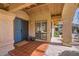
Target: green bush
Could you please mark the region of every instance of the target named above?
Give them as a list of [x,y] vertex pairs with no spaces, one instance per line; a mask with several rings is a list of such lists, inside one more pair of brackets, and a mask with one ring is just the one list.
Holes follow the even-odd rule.
[[54,37],[59,37],[59,32],[57,31],[54,32]]

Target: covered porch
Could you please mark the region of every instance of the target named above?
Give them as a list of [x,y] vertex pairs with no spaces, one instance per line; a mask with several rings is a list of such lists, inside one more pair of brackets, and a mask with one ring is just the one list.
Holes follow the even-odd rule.
[[[56,4],[58,3],[53,4],[55,3],[50,4],[46,3],[41,4],[37,3],[31,4],[24,3],[24,4],[0,4],[3,5],[2,9],[0,9],[0,33],[1,31],[0,36],[0,55],[4,55],[8,53],[8,51],[10,55],[15,56],[44,56],[44,55],[46,56],[53,55],[52,52],[57,51],[57,54],[59,53],[58,51],[62,50],[63,51],[68,49],[70,50],[79,51],[76,49],[72,47],[75,45],[75,44],[72,44],[72,23],[73,17],[77,8],[78,8],[79,4],[73,3],[74,4],[70,3],[71,4],[65,3],[67,4],[60,3]],[[62,39],[58,41],[54,40],[53,34],[54,35],[53,31],[54,27],[54,19],[56,23],[59,22],[55,20],[59,20],[60,18],[60,22],[61,20],[63,24],[62,33]],[[20,32],[16,31],[15,33],[15,27],[14,28],[15,24],[14,21],[17,16],[19,20],[20,19],[21,19],[17,25],[19,26],[17,27],[16,27],[19,31]],[[24,41],[25,39],[25,44],[24,44],[20,46],[15,45],[18,44],[20,42]],[[28,25],[27,26],[22,22],[21,21],[23,20],[28,22]],[[18,33],[17,36],[15,34],[16,32]],[[77,44],[76,43],[77,48],[79,44]],[[8,8],[5,6],[6,5],[8,6]],[[30,37],[33,38],[31,39],[30,40]],[[23,32],[24,31],[25,31],[27,32]],[[32,40],[33,39],[34,37],[34,40]],[[22,24],[19,24],[20,23]],[[27,29],[24,29],[25,28]],[[27,33],[27,36],[26,34]]]

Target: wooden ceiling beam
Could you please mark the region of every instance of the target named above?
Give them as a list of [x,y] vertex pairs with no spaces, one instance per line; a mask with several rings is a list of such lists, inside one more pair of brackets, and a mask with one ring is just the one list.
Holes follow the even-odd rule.
[[34,9],[37,8],[44,6],[49,5],[49,3],[44,3],[46,4],[38,5],[38,4],[34,7],[29,9],[29,11]]
[[12,12],[23,9],[24,8],[28,7],[34,4],[32,3],[20,3],[18,4],[13,4],[9,6],[8,11]]

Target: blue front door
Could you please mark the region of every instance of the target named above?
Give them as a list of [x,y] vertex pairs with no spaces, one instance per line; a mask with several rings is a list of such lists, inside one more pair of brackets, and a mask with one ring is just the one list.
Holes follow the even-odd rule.
[[14,23],[14,37],[15,43],[16,43],[22,40],[21,37],[21,20],[20,20],[17,18],[15,18]]
[[24,21],[23,19],[19,18],[16,17],[14,21],[14,37],[15,43],[16,43],[20,41],[24,40],[28,38],[28,21]]

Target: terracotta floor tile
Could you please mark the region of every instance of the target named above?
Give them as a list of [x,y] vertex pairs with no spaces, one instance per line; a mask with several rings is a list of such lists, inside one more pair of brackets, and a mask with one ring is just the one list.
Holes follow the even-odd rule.
[[48,43],[46,42],[33,41],[29,41],[29,43],[23,45],[19,47],[18,47],[15,49],[9,52],[10,55],[15,56],[43,56],[48,46]]

